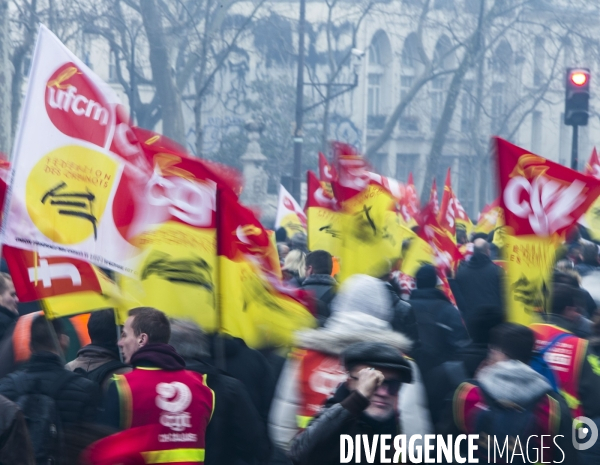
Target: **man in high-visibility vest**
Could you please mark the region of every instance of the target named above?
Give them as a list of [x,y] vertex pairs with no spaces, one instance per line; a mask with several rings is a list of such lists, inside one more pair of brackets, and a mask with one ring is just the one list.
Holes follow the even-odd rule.
[[530,325],[536,335],[536,349],[540,350],[550,344],[550,348],[546,352],[544,358],[552,370],[556,379],[559,390],[567,402],[574,419],[583,415],[590,418],[600,417],[600,360],[589,349],[587,340],[578,337],[573,334],[581,316],[577,309],[577,297],[578,289],[564,284],[554,284],[551,313],[547,317],[545,323]]
[[[132,455],[141,456],[144,464],[170,464],[187,465],[203,463],[205,454],[205,433],[214,408],[214,395],[200,374],[186,370],[184,360],[168,343],[170,336],[170,324],[164,313],[150,307],[140,307],[129,311],[118,345],[126,362],[135,366],[132,372],[116,376],[106,395],[103,423],[121,430],[132,429],[145,431],[150,433],[138,435],[144,440],[135,441],[136,434],[122,436],[128,440],[127,449]],[[102,460],[94,460],[93,453],[89,460],[95,464],[109,463]]]

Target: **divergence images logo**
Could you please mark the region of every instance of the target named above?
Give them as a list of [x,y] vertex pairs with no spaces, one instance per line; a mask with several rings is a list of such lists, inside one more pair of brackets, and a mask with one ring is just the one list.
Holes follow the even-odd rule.
[[191,427],[191,414],[185,411],[191,403],[192,399],[191,390],[185,384],[178,382],[160,383],[156,386],[157,395],[156,400],[157,407],[163,411],[160,416],[160,423],[174,431],[179,432]]
[[573,445],[576,450],[583,451],[589,449],[597,442],[599,433],[597,425],[589,418],[581,416],[573,419],[572,438]]

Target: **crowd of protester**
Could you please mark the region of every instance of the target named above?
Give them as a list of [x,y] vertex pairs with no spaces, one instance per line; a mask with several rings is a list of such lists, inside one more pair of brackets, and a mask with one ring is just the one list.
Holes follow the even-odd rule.
[[[436,267],[424,264],[415,275],[416,290],[405,290],[391,271],[378,278],[356,274],[338,285],[334,257],[322,250],[308,252],[302,234],[289,238],[280,230],[276,236],[285,281],[310,292],[315,303],[316,328],[297,331],[293,348],[250,349],[241,339],[207,333],[189,320],[170,320],[161,311],[147,307],[131,309],[122,329],[117,326],[112,308],[92,313],[87,322],[88,341],[70,358],[77,337],[68,319],[48,320],[41,312],[25,313],[18,302],[10,274],[0,273],[0,465],[82,464],[99,465],[171,463],[219,465],[327,465],[340,463],[340,435],[377,435],[476,434],[510,439],[536,437],[531,444],[540,451],[539,463],[600,464],[600,443],[581,452],[572,443],[573,418],[584,416],[600,427],[600,322],[599,301],[600,263],[598,246],[573,232],[561,249],[554,273],[550,303],[539,322],[529,327],[508,322],[503,268],[494,262],[503,256],[488,237],[470,237],[472,254],[448,280],[457,305],[441,290]],[[479,463],[487,463],[486,444],[481,441]],[[539,439],[547,435],[557,438],[544,448]],[[375,464],[382,459],[377,449]]]

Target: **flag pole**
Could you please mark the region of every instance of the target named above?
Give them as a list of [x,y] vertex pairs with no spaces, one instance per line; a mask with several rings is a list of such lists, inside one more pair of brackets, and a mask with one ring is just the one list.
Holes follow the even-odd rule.
[[215,336],[214,353],[215,364],[218,369],[225,371],[226,367],[224,340],[222,330],[223,330],[222,307],[221,309],[222,303],[221,293],[223,288],[222,283],[220,260],[219,256],[220,230],[220,223],[219,219],[221,198],[220,197],[221,188],[217,187],[215,207],[216,209],[216,258],[215,269],[216,277],[215,281],[217,286],[215,312],[216,310],[217,328]]

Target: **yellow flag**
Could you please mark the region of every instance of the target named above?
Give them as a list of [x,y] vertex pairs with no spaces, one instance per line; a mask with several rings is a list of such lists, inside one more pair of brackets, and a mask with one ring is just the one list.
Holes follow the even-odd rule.
[[413,236],[410,240],[410,244],[402,260],[401,271],[408,276],[415,277],[418,270],[425,264],[434,264],[435,262],[433,249],[431,247],[427,242],[413,233]]
[[593,240],[600,241],[600,198],[598,198],[587,211],[585,215],[585,224]]
[[525,325],[529,325],[539,319],[540,315],[547,310],[551,294],[552,274],[558,242],[557,238],[553,236],[546,238],[535,236],[523,236],[517,237],[505,234],[506,270],[506,298],[509,321]]
[[307,213],[307,224],[308,232],[307,245],[309,250],[324,250],[336,257],[340,256],[342,244],[341,239],[342,227],[340,214],[337,210],[337,204],[332,192],[330,183],[319,181],[315,174],[308,170],[307,175],[307,201],[306,205]]
[[365,274],[376,277],[390,271],[392,263],[400,257],[401,247],[400,225],[394,211],[395,201],[388,191],[380,185],[369,184],[363,191],[358,194],[338,197],[342,205],[341,217],[342,233],[341,269],[340,276],[341,282],[353,274]]
[[124,292],[144,305],[151,306],[165,312],[169,317],[192,319],[206,331],[215,331],[217,327],[216,301],[217,297],[216,280],[216,228],[199,229],[179,222],[170,221],[151,232],[142,235],[139,239],[139,244],[145,251],[138,270],[138,278],[120,277],[120,285]]
[[219,310],[219,325],[220,331],[243,339],[250,346],[256,348],[268,346],[291,346],[293,333],[300,329],[313,327],[316,321],[308,309],[305,291],[288,288],[282,285],[277,276],[279,265],[278,258],[268,234],[252,212],[238,203],[237,198],[228,190],[219,191],[218,242]]

